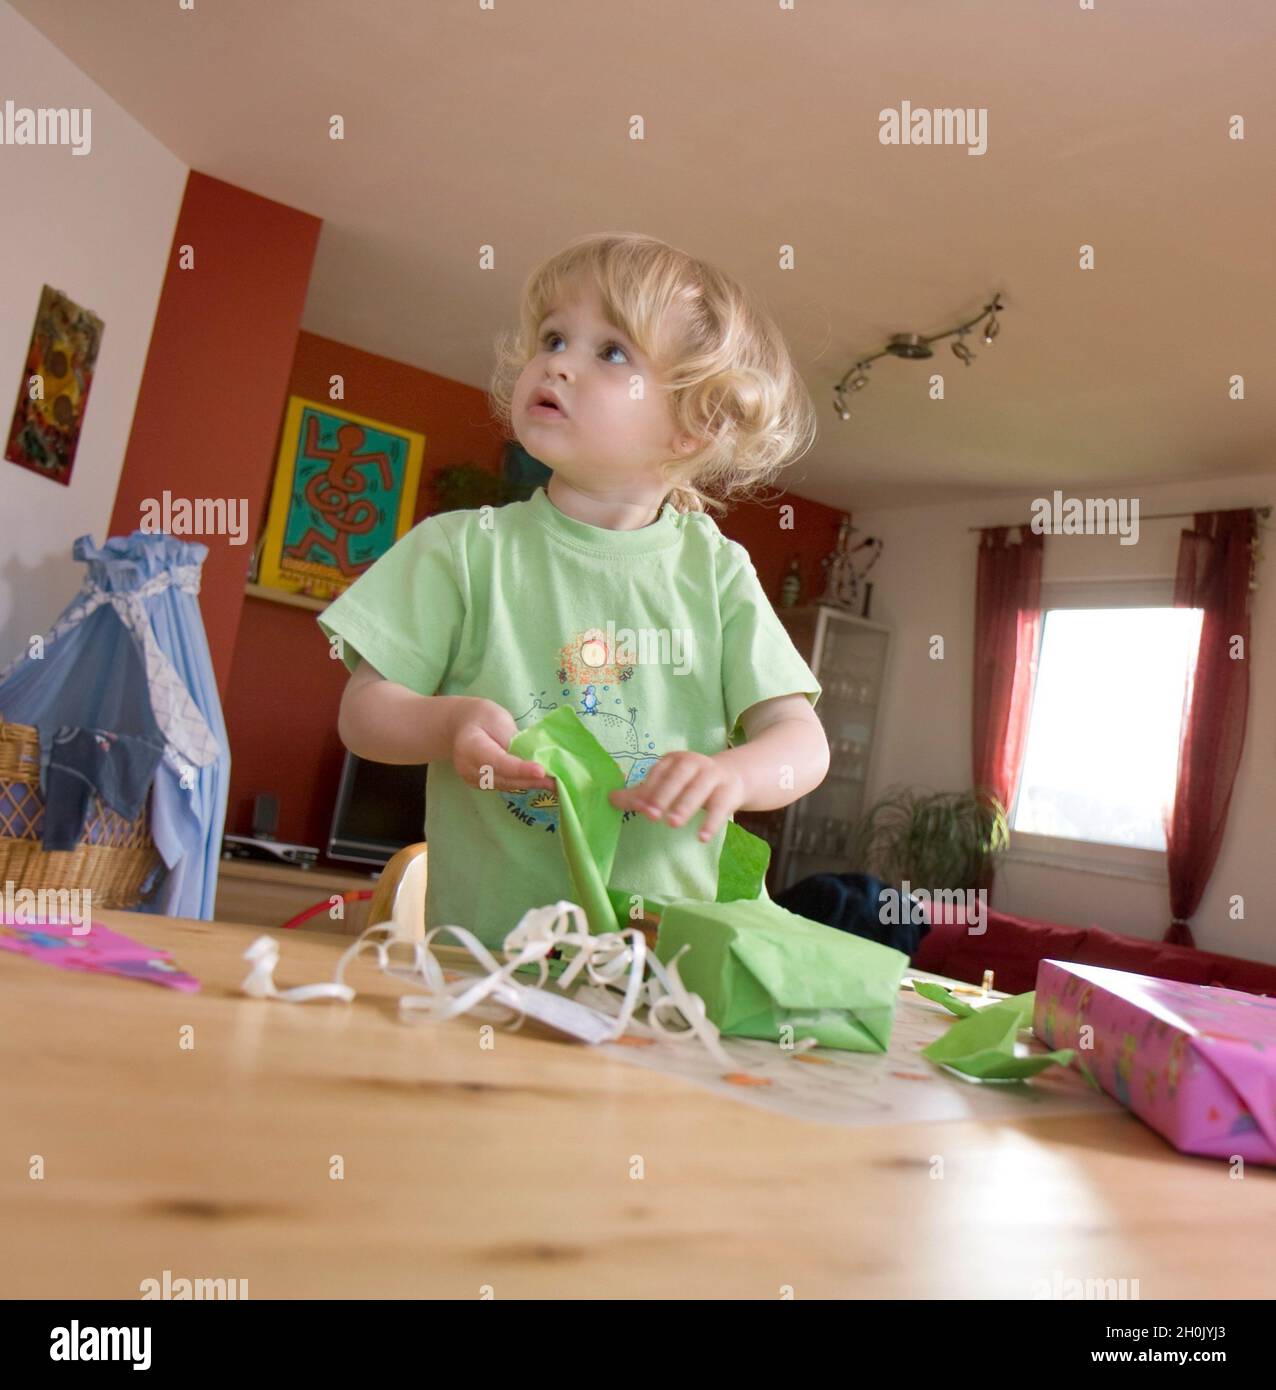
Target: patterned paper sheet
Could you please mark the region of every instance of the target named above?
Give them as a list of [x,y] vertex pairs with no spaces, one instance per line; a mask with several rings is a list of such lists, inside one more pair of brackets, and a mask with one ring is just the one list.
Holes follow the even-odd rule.
[[[901,990],[888,1053],[869,1054],[819,1048],[801,1054],[762,1040],[722,1038],[725,1051],[742,1062],[740,1072],[725,1074],[705,1049],[693,1042],[654,1042],[632,1033],[599,1049],[608,1054],[688,1080],[721,1094],[801,1119],[843,1125],[895,1124],[960,1120],[1002,1120],[1026,1115],[1037,1116],[1118,1111],[1117,1103],[1093,1090],[1073,1068],[1053,1067],[1024,1082],[978,1083],[939,1067],[918,1054],[955,1022],[954,1014],[908,990]],[[924,972],[910,970],[909,977],[947,982]],[[1037,1042],[1017,1045],[1021,1050],[1045,1051]],[[967,995],[966,1001],[978,1006],[979,1000]]]
[[[767,1041],[721,1037],[723,1048],[740,1066],[727,1074],[696,1039],[664,1041],[630,1029],[619,1041],[597,1045],[609,1056],[686,1080],[737,1100],[805,1120],[844,1125],[894,1124],[1117,1112],[1121,1106],[1087,1084],[1074,1068],[1051,1067],[1026,1082],[974,1082],[917,1055],[956,1021],[953,1013],[907,989],[901,989],[888,1053],[875,1055],[820,1047],[801,1053]],[[945,978],[910,969],[905,977],[949,984]],[[1020,1052],[1048,1050],[1035,1040],[1016,1044]],[[458,965],[461,954],[438,949],[438,956]],[[978,1008],[982,998],[966,994],[964,1000]],[[990,993],[985,1002],[1008,996]],[[588,1003],[588,986],[580,998]]]

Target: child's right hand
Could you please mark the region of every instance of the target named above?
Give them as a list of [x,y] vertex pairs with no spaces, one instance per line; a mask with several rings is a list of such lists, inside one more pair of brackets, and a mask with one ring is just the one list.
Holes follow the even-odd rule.
[[522,790],[533,788],[556,790],[556,785],[539,764],[517,758],[506,751],[510,742],[519,732],[516,722],[506,709],[495,702],[475,697],[464,709],[454,726],[451,749],[451,760],[458,775],[469,785],[477,789]]

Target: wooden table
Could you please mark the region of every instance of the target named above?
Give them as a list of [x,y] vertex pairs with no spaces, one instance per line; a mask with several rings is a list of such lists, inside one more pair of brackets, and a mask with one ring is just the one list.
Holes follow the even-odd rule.
[[[1125,1112],[1077,1118],[859,1128],[804,1124],[543,1035],[497,1033],[494,1049],[480,1049],[477,1022],[403,1024],[394,1001],[403,988],[365,959],[350,971],[356,1002],[295,1005],[250,999],[238,993],[255,927],[100,912],[106,924],[167,950],[205,985],[195,996],[121,979],[76,975],[0,951],[0,984],[5,1012],[0,1188],[5,1250],[0,1297],[135,1298],[147,1277],[247,1279],[249,1298],[480,1298],[486,1285],[497,1298],[779,1298],[785,1285],[799,1298],[1027,1298],[1040,1278],[1138,1278],[1142,1298],[1269,1297],[1276,1292],[1269,1235],[1276,1204],[1274,1173],[1254,1167],[1238,1182],[1222,1162],[1184,1157]],[[283,937],[278,986],[327,980],[348,937],[303,929]],[[42,1181],[28,1176],[34,1154],[45,1162]],[[943,1156],[945,1177],[932,1178],[933,1156]],[[185,1026],[194,1027],[194,1049],[180,1046]]]

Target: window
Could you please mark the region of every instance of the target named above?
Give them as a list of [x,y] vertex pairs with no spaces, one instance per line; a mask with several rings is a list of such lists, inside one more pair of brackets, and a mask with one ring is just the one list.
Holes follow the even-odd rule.
[[[1162,818],[1173,802],[1185,682],[1196,656],[1202,610],[1172,608],[1168,583],[1148,581],[1133,585],[1043,585],[1043,630],[1023,768],[1011,818],[1012,842],[1019,850],[1061,848],[1113,863],[1145,866],[1166,850]],[[1106,854],[1095,846],[1119,846],[1134,854]]]

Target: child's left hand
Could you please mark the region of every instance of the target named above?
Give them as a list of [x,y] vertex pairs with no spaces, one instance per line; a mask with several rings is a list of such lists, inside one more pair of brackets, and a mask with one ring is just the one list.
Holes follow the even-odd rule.
[[611,804],[623,810],[637,810],[655,821],[663,820],[672,827],[682,826],[702,807],[706,813],[699,837],[703,842],[711,839],[740,806],[744,798],[744,786],[741,777],[718,758],[692,751],[675,751],[660,758],[642,782],[632,787],[613,791],[610,795]]

